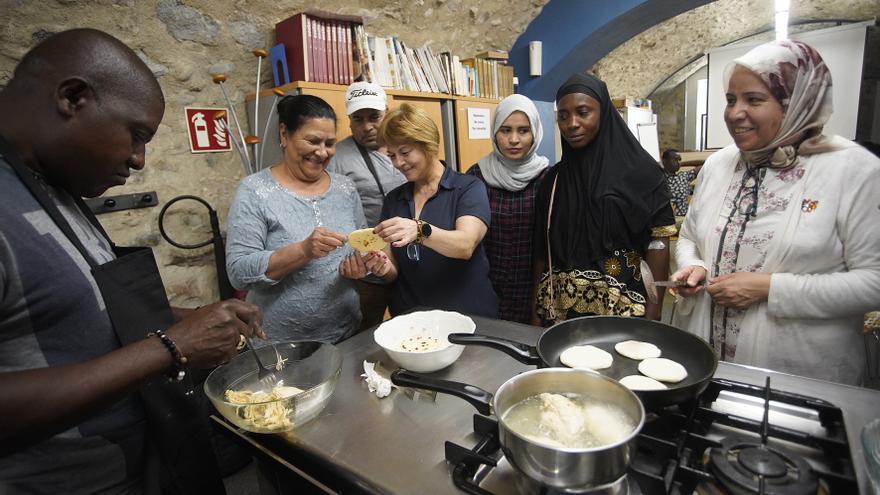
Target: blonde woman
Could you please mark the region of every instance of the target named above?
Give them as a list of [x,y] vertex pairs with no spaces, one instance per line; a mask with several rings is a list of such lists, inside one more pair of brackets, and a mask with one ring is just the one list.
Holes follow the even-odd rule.
[[408,182],[388,193],[383,204],[381,221],[373,230],[390,245],[385,251],[363,256],[351,255],[341,267],[341,273],[348,278],[363,278],[369,271],[389,282],[395,282],[390,312],[395,315],[420,307],[450,310],[490,317],[498,316],[498,301],[489,279],[489,264],[481,243],[488,229],[491,216],[486,188],[478,179],[458,173],[447,167],[439,158],[439,131],[428,115],[421,109],[405,104],[387,114],[379,130],[379,143],[385,147],[394,167],[403,173]]

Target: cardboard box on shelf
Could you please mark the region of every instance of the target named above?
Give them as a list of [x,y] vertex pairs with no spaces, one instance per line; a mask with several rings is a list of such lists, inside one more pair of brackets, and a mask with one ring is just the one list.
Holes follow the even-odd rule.
[[652,104],[651,100],[643,98],[612,98],[612,104],[615,108],[620,109],[628,107],[632,107],[641,108],[649,110],[652,110]]

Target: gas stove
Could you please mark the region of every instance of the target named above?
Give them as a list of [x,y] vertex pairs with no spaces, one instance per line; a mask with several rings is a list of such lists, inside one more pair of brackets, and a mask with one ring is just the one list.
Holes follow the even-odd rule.
[[645,424],[638,437],[636,454],[626,475],[609,485],[577,488],[560,491],[539,485],[520,473],[506,461],[498,443],[498,427],[495,420],[479,415],[474,416],[474,430],[478,441],[470,448],[446,441],[445,452],[455,486],[464,492],[476,495],[511,493],[531,494],[580,493],[617,495],[762,493],[767,494],[850,494],[859,492],[841,410],[827,401],[772,389],[769,377],[764,387],[715,378],[699,398],[689,403],[647,412]]

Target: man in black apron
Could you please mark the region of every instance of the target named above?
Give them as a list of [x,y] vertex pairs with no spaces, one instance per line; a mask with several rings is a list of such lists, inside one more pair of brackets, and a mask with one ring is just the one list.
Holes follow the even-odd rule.
[[223,488],[208,438],[204,414],[199,410],[186,369],[214,367],[234,357],[241,334],[263,336],[258,308],[236,300],[215,303],[178,319],[170,307],[150,248],[114,246],[81,198],[98,196],[111,186],[123,184],[131,169],[143,169],[146,144],[156,131],[164,113],[164,99],[158,82],[134,52],[115,38],[95,30],[71,30],[52,36],[26,54],[0,97],[0,493],[159,493],[161,484],[166,493],[223,493]]

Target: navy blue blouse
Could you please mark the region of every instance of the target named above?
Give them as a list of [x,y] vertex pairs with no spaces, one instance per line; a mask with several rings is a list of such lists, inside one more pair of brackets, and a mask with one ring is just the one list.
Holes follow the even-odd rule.
[[[418,260],[409,258],[406,246],[392,249],[397,262],[398,272],[390,311],[393,316],[421,307],[454,311],[488,317],[498,318],[498,301],[489,279],[489,264],[481,242],[468,261],[446,257],[423,245],[418,245]],[[446,168],[434,196],[428,199],[421,212],[420,219],[441,229],[454,231],[457,218],[464,216],[474,216],[489,226],[491,217],[487,192],[484,184],[475,177],[467,176]],[[414,218],[413,183],[407,182],[388,193],[384,201],[381,216],[382,220],[395,217]]]

